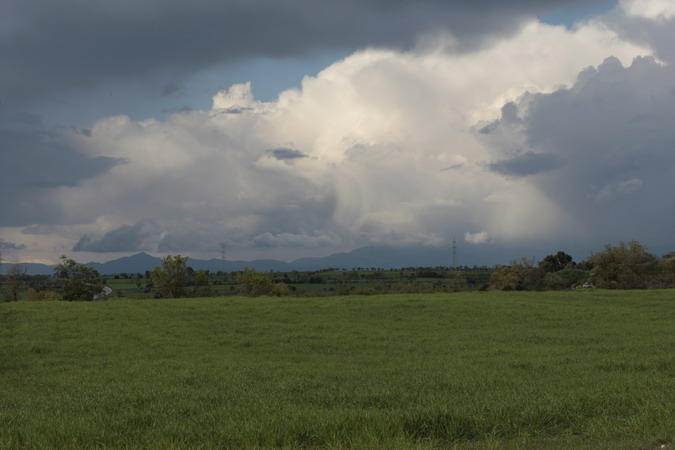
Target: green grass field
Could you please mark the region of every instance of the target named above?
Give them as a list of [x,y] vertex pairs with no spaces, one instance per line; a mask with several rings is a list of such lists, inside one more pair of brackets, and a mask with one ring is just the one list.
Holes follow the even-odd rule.
[[164,300],[114,300],[82,303],[26,302],[0,304],[0,448],[266,448],[270,447],[387,448],[647,448],[675,441],[675,291],[577,291],[536,293],[477,292],[451,294],[308,298],[219,298]]

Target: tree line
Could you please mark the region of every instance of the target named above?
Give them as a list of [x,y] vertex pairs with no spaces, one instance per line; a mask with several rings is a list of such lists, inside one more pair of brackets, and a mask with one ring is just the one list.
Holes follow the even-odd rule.
[[[97,270],[61,255],[61,262],[54,269],[53,277],[27,275],[25,266],[17,262],[9,264],[4,275],[0,276],[0,287],[5,301],[19,301],[21,291],[25,291],[24,299],[31,301],[47,301],[52,300],[75,301],[91,301],[103,297],[105,287]],[[189,258],[179,255],[173,256],[169,255],[162,259],[161,264],[147,274],[152,281],[148,284],[158,298],[204,297],[215,295],[208,276],[208,271],[195,271],[187,265]],[[267,274],[259,273],[252,269],[246,269],[237,275],[237,285],[239,294],[251,296],[267,295],[284,296],[290,294],[286,283],[274,283]]]
[[[489,282],[479,287],[484,290],[558,290],[582,288],[622,289],[671,288],[675,286],[675,251],[658,258],[636,240],[613,245],[609,244],[601,251],[580,262],[575,262],[572,256],[562,251],[547,256],[540,261],[524,258],[512,261],[509,265],[498,265],[489,271]],[[25,266],[18,263],[9,264],[0,279],[0,290],[4,301],[16,301],[20,299],[37,300],[90,301],[103,297],[104,286],[97,271],[62,255],[60,264],[55,267],[53,277],[26,275]],[[147,285],[157,298],[206,297],[216,295],[207,271],[194,271],[188,264],[188,258],[180,255],[163,257],[160,265],[145,274],[150,280]],[[433,286],[419,283],[414,279],[392,285],[381,293],[407,293],[448,292],[479,288],[468,279],[471,275],[461,276],[461,271],[438,268],[418,268],[409,275],[414,278],[438,279]],[[288,275],[276,282],[266,273],[247,269],[236,274],[236,293],[247,296],[288,296],[295,290]],[[362,279],[381,280],[384,272],[378,271],[365,275],[355,271],[344,271],[344,280]],[[306,273],[296,279],[309,283],[324,283],[324,279],[315,273]],[[335,289],[335,294],[370,293],[363,290]],[[405,277],[402,270],[399,277]]]

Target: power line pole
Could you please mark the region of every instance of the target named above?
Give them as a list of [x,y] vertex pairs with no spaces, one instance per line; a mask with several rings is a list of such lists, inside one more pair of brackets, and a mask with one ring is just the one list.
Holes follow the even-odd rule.
[[453,269],[456,269],[457,267],[457,246],[455,238],[453,236],[452,247],[452,257]]
[[226,244],[224,243],[220,243],[221,253],[221,271],[223,275],[224,277],[225,275],[225,271],[226,251]]

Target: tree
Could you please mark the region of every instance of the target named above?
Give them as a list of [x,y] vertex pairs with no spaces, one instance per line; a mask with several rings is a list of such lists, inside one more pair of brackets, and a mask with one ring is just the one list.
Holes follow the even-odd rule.
[[663,287],[672,287],[675,282],[675,252],[670,252],[662,257],[659,261],[658,266]]
[[547,273],[560,271],[564,269],[573,262],[572,256],[562,251],[558,251],[555,255],[550,255],[546,256],[543,260],[539,262],[539,267]]
[[2,252],[0,248],[0,288],[2,287],[2,283],[3,279],[1,272],[2,272]]
[[213,287],[209,282],[208,275],[208,271],[196,271],[194,278],[194,283],[192,295],[195,297],[207,297],[212,296],[214,292]]
[[57,265],[54,270],[56,277],[60,279],[63,283],[63,293],[62,298],[66,301],[91,301],[105,289],[103,285],[99,280],[99,274],[95,269],[78,263],[72,259],[68,259],[65,255],[61,255],[61,264]]
[[18,295],[25,283],[27,270],[26,266],[16,261],[8,266],[5,273],[4,291],[5,297],[7,301],[18,301]]
[[605,245],[605,251],[593,254],[588,260],[592,266],[591,275],[596,287],[611,289],[636,289],[648,287],[650,281],[656,270],[658,261],[654,255],[648,252],[644,246],[634,240],[627,243],[621,242],[616,247],[609,244]]
[[188,280],[188,269],[187,262],[189,258],[179,255],[173,256],[169,255],[162,259],[161,265],[152,270],[150,274],[154,288],[156,289],[160,296],[170,298],[178,298],[184,296],[184,287]]

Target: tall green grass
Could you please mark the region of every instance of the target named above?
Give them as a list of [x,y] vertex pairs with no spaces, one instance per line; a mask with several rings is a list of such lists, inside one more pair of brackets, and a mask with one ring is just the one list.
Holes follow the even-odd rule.
[[0,448],[265,448],[270,447],[401,448],[643,448],[675,439],[675,291],[534,293],[477,293],[320,298],[239,298],[156,300],[116,300],[88,303],[53,302],[0,304]]

